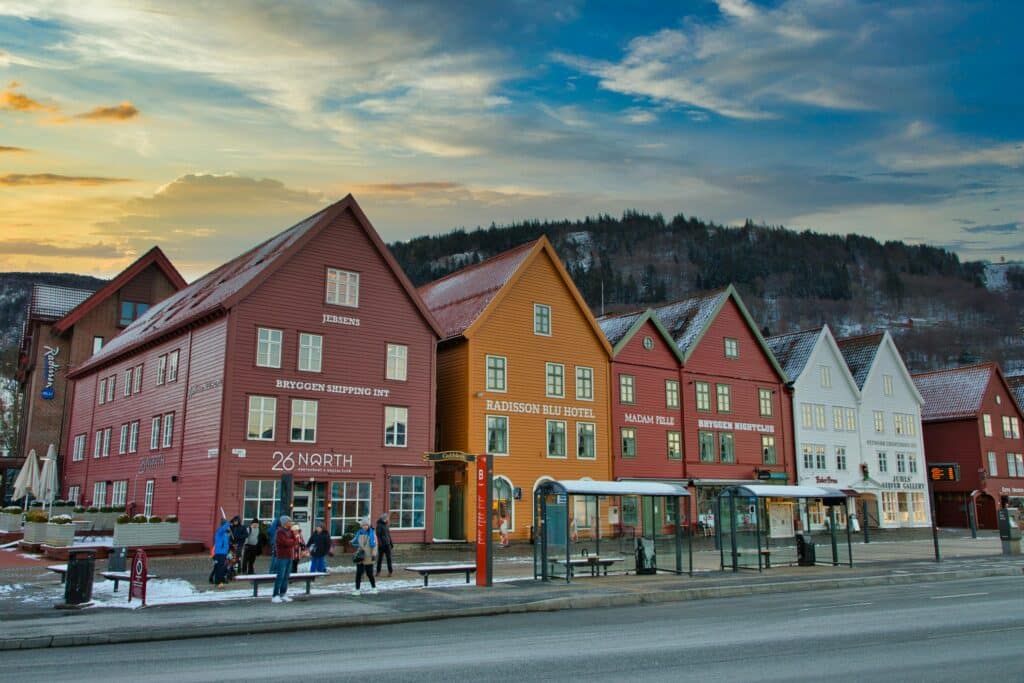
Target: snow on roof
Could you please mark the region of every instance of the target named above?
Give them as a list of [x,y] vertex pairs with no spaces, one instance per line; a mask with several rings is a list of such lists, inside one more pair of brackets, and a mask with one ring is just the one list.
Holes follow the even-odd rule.
[[94,290],[88,290],[41,284],[35,284],[32,289],[29,304],[29,320],[57,321],[94,294]]
[[689,496],[687,489],[677,484],[654,482],[628,481],[563,480],[546,482],[541,486],[548,486],[560,492],[575,495],[612,495],[683,496]]
[[791,485],[780,485],[749,484],[735,487],[739,496],[746,495],[762,498],[811,498],[834,499],[846,499],[848,495],[837,489],[811,486]]
[[539,240],[535,240],[506,251],[485,261],[463,269],[420,287],[418,291],[422,299],[441,327],[443,338],[447,339],[462,335],[477,319],[482,312],[523,263]]
[[990,384],[995,367],[993,363],[923,373],[911,376],[924,401],[922,408],[922,421],[934,421],[975,417],[980,411],[985,391]]
[[1018,374],[1006,376],[1007,383],[1014,394],[1020,407],[1024,410],[1024,374]]
[[774,336],[766,339],[767,344],[790,380],[795,381],[803,372],[812,353],[816,343],[822,332],[822,327],[805,330]]
[[644,311],[638,311],[629,313],[609,315],[601,317],[597,321],[609,342],[613,347],[620,342],[625,336],[637,321],[640,317],[644,315]]
[[713,293],[671,303],[655,308],[655,313],[667,331],[675,341],[680,351],[685,354],[690,346],[710,323],[715,313],[728,295],[729,290],[726,288]]
[[862,390],[880,345],[884,337],[884,333],[874,333],[872,334],[836,340],[837,344],[852,375],[858,387]]

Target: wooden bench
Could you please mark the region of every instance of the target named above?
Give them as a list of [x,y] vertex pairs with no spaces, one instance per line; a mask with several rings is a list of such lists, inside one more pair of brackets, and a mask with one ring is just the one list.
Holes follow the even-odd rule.
[[[253,597],[258,597],[258,585],[262,583],[273,583],[277,578],[276,574],[271,574],[239,574],[234,577],[234,581],[251,581],[253,588]],[[296,581],[305,583],[305,593],[310,595],[311,583],[317,579],[329,575],[324,572],[296,572],[289,575],[289,583]]]
[[419,573],[423,578],[425,587],[429,586],[429,575],[434,574],[465,573],[466,579],[466,584],[470,583],[470,575],[474,573],[477,568],[476,564],[462,563],[464,564],[425,565],[405,566],[406,570]]
[[574,558],[568,560],[556,558],[548,560],[552,566],[552,574],[554,574],[554,567],[558,565],[567,565],[569,578],[575,575],[575,569],[578,567],[589,567],[591,575],[595,577],[599,575],[599,571],[603,568],[603,575],[607,576],[609,567],[618,562],[625,562],[625,557],[613,557],[589,556],[588,557]]
[[[129,581],[131,577],[130,572],[115,572],[107,571],[105,572],[101,572],[101,576],[114,582],[114,592],[117,592],[118,588],[119,582],[124,581]],[[147,574],[147,579],[159,578],[154,574]]]
[[62,584],[66,581],[67,565],[51,565],[47,566],[47,570],[55,573],[60,576],[60,580]]

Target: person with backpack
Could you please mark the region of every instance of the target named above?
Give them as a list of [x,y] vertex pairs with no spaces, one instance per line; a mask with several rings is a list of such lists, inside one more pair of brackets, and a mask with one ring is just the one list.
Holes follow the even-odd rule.
[[376,574],[380,577],[382,566],[382,562],[386,555],[387,560],[388,576],[393,575],[392,556],[393,543],[390,533],[388,518],[388,514],[384,513],[379,518],[376,525],[376,534],[378,551],[376,565]]
[[231,540],[230,523],[226,519],[215,532],[214,545],[214,582],[219,590],[224,587],[225,579],[227,555],[231,545]]
[[331,539],[329,533],[326,531],[324,522],[317,522],[315,531],[311,535],[307,544],[307,548],[311,559],[310,572],[327,572],[326,562],[326,558],[331,549]]
[[357,549],[352,559],[356,566],[355,588],[351,594],[357,596],[361,594],[360,588],[362,576],[366,575],[371,585],[370,593],[377,593],[373,569],[376,555],[377,542],[375,532],[370,526],[370,519],[366,517],[360,520],[360,527],[352,540],[352,545]]

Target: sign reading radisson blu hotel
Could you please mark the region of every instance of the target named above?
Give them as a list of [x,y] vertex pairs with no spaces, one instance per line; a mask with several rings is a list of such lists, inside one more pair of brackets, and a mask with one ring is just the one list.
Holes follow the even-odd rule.
[[56,363],[55,359],[60,350],[59,347],[55,347],[45,346],[44,359],[44,385],[41,391],[41,397],[46,400],[52,400],[55,395],[54,385],[55,375],[60,366]]

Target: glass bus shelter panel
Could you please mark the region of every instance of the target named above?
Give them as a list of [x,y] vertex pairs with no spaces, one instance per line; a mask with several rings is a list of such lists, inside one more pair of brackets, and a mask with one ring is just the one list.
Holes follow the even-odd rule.
[[769,554],[765,556],[772,565],[794,565],[798,562],[796,535],[802,527],[801,516],[801,507],[798,500],[768,499],[764,501],[764,542]]
[[661,527],[655,529],[654,540],[656,556],[656,567],[662,571],[690,573],[690,528],[686,520],[686,502],[676,498],[654,498],[653,507],[656,514],[661,514]]
[[742,568],[760,569],[760,551],[763,547],[760,536],[761,512],[760,499],[753,497],[734,497],[735,505],[733,516],[735,545],[738,556],[737,565]]
[[851,548],[849,543],[846,511],[842,505],[824,506],[823,514],[824,524],[815,528],[808,534],[815,546],[815,564],[820,565],[836,564],[840,566],[849,565],[851,561]]
[[[569,534],[570,520],[569,516],[570,512],[569,497],[565,494],[550,494],[545,496],[544,503],[546,510],[546,522],[544,526],[547,560],[547,576],[555,578],[566,578],[567,570],[564,560],[571,551]],[[551,561],[561,559],[561,563]]]

